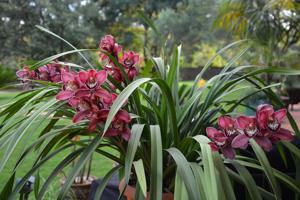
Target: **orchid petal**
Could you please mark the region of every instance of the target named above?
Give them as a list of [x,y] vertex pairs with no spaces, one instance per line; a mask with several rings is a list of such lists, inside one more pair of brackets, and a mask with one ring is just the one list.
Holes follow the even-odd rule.
[[95,76],[97,80],[98,84],[102,85],[106,80],[107,78],[107,72],[104,70],[100,70],[102,71],[97,72]]
[[75,114],[72,120],[74,122],[72,123],[76,123],[82,120],[89,115],[90,111],[85,110],[87,111],[81,111]]
[[79,75],[79,78],[81,82],[85,83],[88,79],[89,78],[88,73],[84,71],[80,71],[78,75]]
[[254,138],[258,145],[259,145],[266,151],[270,151],[272,148],[272,144],[270,140],[266,137],[262,137],[256,136],[258,137],[254,137]]
[[287,110],[285,109],[281,109],[279,110],[274,113],[274,117],[278,120],[279,123],[282,123],[283,120],[286,116]]
[[255,123],[255,118],[253,117],[243,116],[241,116],[237,118],[237,120],[238,124],[241,129],[245,129],[250,123]]
[[247,135],[243,134],[239,134],[241,135],[237,135],[232,141],[231,145],[233,148],[237,148],[246,149],[248,145],[248,142],[250,138]]
[[221,151],[223,153],[224,157],[231,159],[234,159],[235,157],[235,152],[233,148],[229,147],[224,147],[226,148],[222,148]]
[[59,100],[65,100],[69,99],[74,96],[74,92],[73,91],[63,90],[61,91],[56,95],[56,99]]
[[116,116],[116,118],[125,122],[126,123],[130,123],[131,119],[129,113],[127,111],[123,110],[119,110]]
[[288,130],[283,128],[280,128],[274,136],[281,140],[289,141],[289,142],[293,140],[294,140],[294,136],[291,132],[291,131]]

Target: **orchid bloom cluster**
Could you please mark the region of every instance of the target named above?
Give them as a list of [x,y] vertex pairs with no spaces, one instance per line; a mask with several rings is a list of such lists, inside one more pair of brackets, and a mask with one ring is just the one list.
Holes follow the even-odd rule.
[[293,134],[288,130],[281,127],[282,122],[286,116],[286,109],[282,109],[275,111],[272,105],[264,104],[258,106],[256,112],[256,116],[240,116],[235,119],[229,116],[221,116],[218,121],[219,130],[210,126],[206,130],[207,136],[212,140],[209,144],[214,152],[220,150],[226,158],[234,159],[235,155],[235,148],[245,149],[249,146],[249,141],[252,137],[265,151],[271,151],[273,144],[276,144],[279,140],[292,141],[294,138]]
[[34,70],[30,70],[28,66],[25,66],[23,69],[16,72],[17,77],[23,81],[24,83],[29,82],[31,81],[29,80],[39,80],[53,82],[57,83],[61,82],[61,75],[62,71],[69,71],[68,67],[62,65],[57,63],[51,63],[38,68],[39,69]]
[[[107,55],[108,54],[112,55],[123,67],[129,78],[131,81],[138,74],[137,67],[139,60],[139,55],[132,51],[122,52],[122,48],[111,35],[106,35],[101,40],[99,47],[101,51],[100,56],[101,60],[105,62],[103,70],[90,69],[86,71],[75,72],[70,70],[66,67],[56,64],[49,64],[41,67],[36,70],[30,70],[27,66],[15,74],[24,82],[32,80],[40,80],[58,83],[62,83],[62,90],[56,95],[56,99],[67,102],[70,107],[74,109],[76,113],[73,117],[72,121],[76,123],[82,120],[89,120],[89,125],[88,130],[93,131],[99,126],[103,125],[106,121],[110,108],[117,97],[117,94],[108,90],[103,87],[104,83],[110,83],[107,79],[108,73],[117,81],[121,83],[125,81],[121,71]],[[120,136],[125,140],[129,140],[130,134],[129,124],[131,120],[129,113],[125,110],[121,108],[115,116],[109,128],[105,134],[105,137]],[[111,88],[114,89],[114,88],[111,84]]]
[[124,78],[122,75],[121,71],[114,63],[105,53],[107,53],[111,55],[124,67],[124,71],[125,71],[129,79],[129,80],[133,80],[134,78],[138,73],[137,66],[139,62],[139,55],[132,51],[122,51],[122,46],[121,46],[115,41],[114,37],[110,35],[107,35],[102,38],[100,42],[99,47],[102,52],[100,54],[100,58],[105,64],[104,63],[104,68],[116,81],[120,82],[124,82]]

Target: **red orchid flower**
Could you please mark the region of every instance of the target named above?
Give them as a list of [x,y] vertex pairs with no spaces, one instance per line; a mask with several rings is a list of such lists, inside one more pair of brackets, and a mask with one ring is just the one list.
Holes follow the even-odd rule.
[[[120,135],[123,139],[127,141],[129,140],[131,131],[130,130],[128,127],[129,122],[130,124],[131,118],[128,112],[124,110],[119,110],[117,114],[115,116],[110,126],[110,127],[105,134],[105,137],[111,137]],[[104,110],[101,110],[98,115],[98,119],[103,122],[105,122],[107,118],[109,111],[108,109]]]
[[[113,36],[111,35],[105,35],[101,40],[99,46],[100,49],[108,53],[109,53],[114,56],[117,57],[118,53],[121,52],[122,48],[122,46],[118,45],[115,40]],[[107,58],[106,54],[100,53],[100,56],[102,60],[106,60]]]
[[237,122],[240,128],[241,129],[242,129],[244,133],[238,135],[234,138],[232,142],[232,146],[233,148],[237,148],[246,149],[248,146],[250,138],[253,138],[264,150],[268,151],[272,149],[272,144],[268,137],[264,136],[260,131],[255,117],[254,117],[241,116],[237,118]]
[[122,81],[123,83],[123,79],[122,74],[119,68],[116,67],[113,62],[110,62],[104,66],[105,71],[107,71],[107,73],[111,75],[115,80],[121,83]]
[[30,79],[36,79],[36,72],[34,70],[30,70],[28,66],[25,66],[22,70],[18,70],[16,73],[17,77],[22,80],[25,81],[23,80]]
[[134,80],[133,79],[138,73],[136,66],[139,61],[139,55],[132,51],[128,51],[130,52],[124,52],[122,57],[119,60],[119,61],[125,68],[125,70],[130,80]]
[[63,89],[56,95],[56,99],[61,100],[69,100],[75,97],[75,94],[77,90],[81,87],[81,83],[77,74],[71,72],[63,71],[62,71],[61,75],[61,79],[64,85],[63,84]]
[[50,77],[48,69],[49,68],[45,65],[46,66],[39,67],[37,70],[37,75],[39,80],[48,81],[50,81]]
[[218,118],[218,126],[222,129],[223,129],[227,136],[229,137],[229,136],[233,137],[240,133],[240,131],[239,131],[236,119],[233,118],[229,116],[222,116]]
[[234,159],[235,155],[235,152],[231,145],[231,142],[229,137],[223,132],[216,129],[212,127],[207,127],[206,130],[207,135],[212,141],[212,143],[209,143],[209,144],[214,152],[215,150],[219,149],[222,152],[225,157],[230,159]]
[[60,65],[60,64],[53,63],[51,64],[47,64],[48,71],[49,73],[51,83],[52,82],[58,83],[62,81],[61,79],[61,75],[62,71],[67,71],[68,73],[69,69],[69,68],[65,66]]
[[257,111],[256,113],[259,126],[264,135],[269,136],[269,137],[273,143],[275,143],[280,140],[293,141],[294,137],[290,131],[281,127],[281,125],[283,121],[286,116],[286,109],[281,109],[277,111],[274,111],[273,106],[266,104],[264,104],[257,107]]
[[100,87],[106,80],[107,78],[107,74],[105,70],[102,70],[98,72],[96,70],[90,69],[92,70],[84,71],[80,71],[78,75],[79,75],[79,79],[82,84],[83,84],[83,88],[79,89],[76,93],[76,97],[82,97],[99,98],[105,101],[106,102],[111,102],[112,98],[109,92],[106,90]]

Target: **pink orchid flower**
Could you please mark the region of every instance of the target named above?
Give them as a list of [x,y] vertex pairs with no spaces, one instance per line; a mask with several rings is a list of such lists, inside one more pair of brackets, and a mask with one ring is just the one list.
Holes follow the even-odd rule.
[[83,88],[79,89],[76,93],[76,97],[84,97],[99,98],[105,101],[105,102],[109,102],[113,99],[112,98],[109,92],[106,90],[100,87],[106,80],[107,78],[107,73],[104,69],[98,72],[96,70],[90,69],[92,70],[84,71],[80,71],[78,75],[79,75],[79,79],[82,84],[83,84]]
[[221,151],[223,153],[224,157],[231,159],[234,159],[235,155],[235,152],[231,145],[231,141],[229,137],[223,132],[216,129],[212,127],[207,127],[206,130],[207,136],[211,139],[213,143],[209,143],[209,144],[214,152],[217,149]]
[[[122,48],[122,46],[118,45],[115,40],[113,36],[109,35],[105,35],[101,40],[99,46],[100,49],[108,53],[109,53],[114,56],[117,57],[118,53],[121,52]],[[100,52],[100,56],[102,60],[106,60],[108,58],[105,54],[101,53]]]
[[218,118],[218,126],[222,129],[223,129],[227,136],[230,137],[234,137],[239,134],[240,134],[240,129],[239,131],[236,119],[233,118],[229,116],[222,116]]
[[[117,114],[115,116],[110,126],[110,127],[105,134],[105,137],[111,137],[120,135],[123,139],[127,141],[129,140],[131,131],[130,130],[127,125],[131,122],[131,118],[128,112],[124,110],[119,110]],[[109,111],[110,110],[101,110],[99,113],[98,117],[100,121],[105,122],[107,118]]]
[[28,66],[25,66],[22,70],[18,70],[16,73],[17,77],[22,80],[25,81],[23,80],[30,79],[36,79],[36,77],[37,77],[35,72],[34,70],[30,70]]
[[138,64],[139,60],[139,55],[133,52],[134,51],[130,51],[128,52],[124,52],[122,57],[119,60],[119,61],[125,68],[125,70],[130,80],[134,80],[133,79],[138,73],[136,66]]
[[75,97],[75,94],[77,90],[81,87],[81,83],[77,74],[71,72],[63,71],[62,71],[61,75],[61,79],[64,85],[63,84],[63,89],[56,95],[56,99],[61,100],[70,100]]
[[264,135],[268,136],[273,143],[275,143],[280,140],[293,141],[294,137],[290,131],[281,127],[281,125],[283,121],[286,116],[286,109],[281,109],[277,111],[274,111],[273,106],[266,104],[264,104],[257,107],[257,111],[256,113],[259,126]]
[[121,82],[119,83],[123,82],[123,79],[122,74],[119,68],[116,67],[113,62],[110,62],[105,65],[104,66],[104,70],[108,72],[107,73],[113,77],[113,79],[114,79],[119,82]]
[[232,142],[232,146],[233,148],[237,148],[246,149],[248,146],[250,138],[253,138],[264,150],[269,151],[272,149],[272,144],[268,137],[265,137],[260,131],[255,117],[254,117],[241,116],[237,118],[238,126],[239,124],[240,129],[242,129],[244,133],[238,135],[234,138]]

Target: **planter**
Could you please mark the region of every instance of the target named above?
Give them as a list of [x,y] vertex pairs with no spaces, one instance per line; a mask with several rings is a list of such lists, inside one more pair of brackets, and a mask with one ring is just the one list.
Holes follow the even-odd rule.
[[[84,179],[82,183],[73,183],[71,186],[71,195],[69,195],[73,197],[77,200],[88,200],[91,190],[91,185],[94,179],[95,181],[96,177],[89,177],[88,181],[85,176]],[[62,186],[65,182],[65,179],[60,180]],[[80,178],[78,177],[77,176],[75,180],[77,180]],[[79,182],[78,180],[77,182]]]
[[[128,200],[134,200],[136,190],[135,187],[128,185],[126,188],[125,192],[124,190],[124,195],[127,199]],[[162,196],[162,200],[173,200],[174,198],[174,194],[172,193],[163,193]],[[120,182],[119,187],[120,194],[122,192],[125,187],[125,180],[123,178]],[[149,200],[150,198],[150,196],[148,192],[147,194],[147,198],[146,196],[145,200]]]

